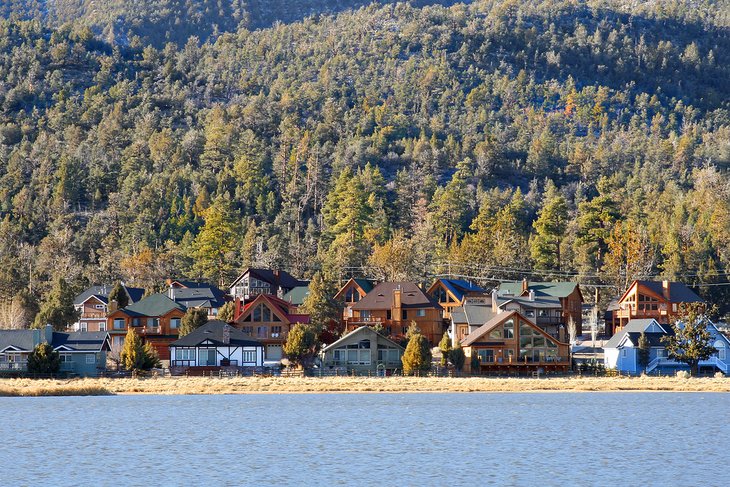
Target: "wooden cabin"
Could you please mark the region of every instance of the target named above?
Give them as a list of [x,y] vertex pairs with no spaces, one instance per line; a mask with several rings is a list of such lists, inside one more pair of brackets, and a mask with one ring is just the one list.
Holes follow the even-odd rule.
[[[570,344],[560,342],[517,311],[499,313],[482,326],[468,335],[461,343],[466,356],[466,368],[473,373],[495,373],[507,375],[520,375],[540,371],[547,374],[551,372],[567,372],[570,368]],[[472,357],[479,357],[479,370],[472,370]]]
[[374,288],[375,284],[370,280],[362,278],[350,278],[341,288],[334,297],[334,300],[342,304],[342,311],[341,322],[345,322],[345,320],[352,317],[352,306],[357,303],[367,295]]
[[488,291],[465,280],[451,279],[437,279],[425,293],[439,304],[443,309],[443,319],[450,319],[452,311],[456,308],[463,306],[467,297],[477,297],[484,296]]

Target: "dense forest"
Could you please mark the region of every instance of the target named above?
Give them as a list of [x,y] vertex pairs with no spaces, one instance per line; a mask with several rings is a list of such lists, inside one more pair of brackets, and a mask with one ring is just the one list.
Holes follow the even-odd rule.
[[[118,279],[151,289],[169,275],[197,277],[224,284],[245,265],[283,268],[303,278],[321,270],[331,284],[351,275],[422,281],[447,273],[486,279],[484,284],[510,278],[571,279],[602,286],[602,296],[612,297],[634,278],[667,278],[688,282],[727,311],[730,298],[730,135],[730,34],[728,10],[717,2],[522,0],[477,1],[449,6],[383,2],[328,15],[251,22],[252,1],[96,1],[101,20],[58,13],[90,2],[16,0],[4,3],[0,25],[0,293],[6,310],[30,309],[63,277],[73,288]],[[317,13],[314,2],[268,2],[306,5],[302,13]]]

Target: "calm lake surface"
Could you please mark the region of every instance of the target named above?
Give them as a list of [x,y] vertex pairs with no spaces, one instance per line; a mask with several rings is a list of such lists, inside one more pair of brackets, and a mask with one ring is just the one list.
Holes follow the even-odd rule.
[[334,394],[206,396],[142,396],[0,399],[0,420],[4,439],[0,447],[0,478],[4,485],[409,485],[729,485],[725,458],[729,441],[730,395],[705,393],[546,393],[542,394]]

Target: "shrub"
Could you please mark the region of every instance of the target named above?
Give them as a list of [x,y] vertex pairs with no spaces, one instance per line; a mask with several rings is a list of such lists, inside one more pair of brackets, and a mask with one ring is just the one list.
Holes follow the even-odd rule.
[[682,379],[687,379],[691,376],[689,372],[684,370],[680,370],[676,372],[676,377]]

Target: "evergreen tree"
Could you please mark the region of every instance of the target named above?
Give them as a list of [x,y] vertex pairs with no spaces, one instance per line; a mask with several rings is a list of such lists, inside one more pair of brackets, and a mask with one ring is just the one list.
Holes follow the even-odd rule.
[[317,332],[313,326],[299,323],[292,327],[287,336],[287,339],[283,347],[283,351],[288,360],[294,365],[305,369],[310,367],[312,362],[318,351],[319,347],[317,340]]
[[235,307],[235,303],[233,301],[229,301],[224,304],[220,309],[219,307],[218,315],[218,319],[222,320],[222,321],[230,323],[234,320]]
[[441,361],[440,359],[441,366],[446,366],[450,359],[450,354],[452,350],[452,344],[451,339],[448,334],[449,333],[444,333],[442,338],[439,343],[439,349],[441,353]]
[[120,361],[125,370],[134,371],[143,370],[145,363],[145,358],[144,347],[140,338],[133,327],[129,327],[120,356]]
[[238,235],[239,227],[236,214],[228,197],[220,196],[214,200],[213,204],[204,212],[205,223],[195,241],[195,267],[201,274],[217,283],[222,288],[230,277],[235,265],[235,254],[239,247],[239,239]]
[[464,366],[465,362],[465,354],[463,350],[459,341],[457,340],[455,344],[450,353],[450,359],[455,368],[459,372],[461,372]]
[[692,303],[683,307],[680,317],[673,325],[674,334],[663,336],[662,340],[670,357],[689,366],[692,375],[697,375],[699,362],[710,358],[713,354],[717,354],[717,349],[712,345],[713,337],[708,328],[710,321],[705,303]]
[[338,317],[338,310],[336,305],[330,297],[334,294],[324,281],[319,271],[313,277],[309,285],[309,293],[304,299],[300,309],[306,314],[310,315],[310,323],[320,332],[329,326],[330,322]]
[[126,308],[129,304],[129,297],[121,283],[117,282],[112,290],[109,294],[108,299],[109,303],[115,300],[118,309]]
[[42,328],[47,324],[51,324],[56,331],[63,331],[78,319],[79,313],[75,308],[73,303],[74,297],[73,291],[63,278],[59,277],[55,282],[54,286],[42,304],[33,324],[33,328]]
[[422,372],[428,372],[431,368],[431,364],[432,356],[430,346],[426,337],[417,332],[410,335],[406,349],[402,358],[403,372],[406,375],[420,374]]
[[556,270],[561,270],[563,265],[561,257],[561,247],[567,226],[568,212],[567,203],[563,195],[559,193],[553,182],[549,180],[543,199],[543,203],[536,220],[533,224],[535,231],[530,246],[531,255],[537,269]]
[[208,322],[208,315],[206,309],[196,308],[189,308],[186,312],[181,321],[179,332],[179,337],[184,337]]
[[650,344],[646,335],[643,331],[639,337],[637,351],[638,364],[642,367],[645,373],[650,360]]
[[55,374],[59,372],[61,367],[61,360],[59,352],[55,351],[49,343],[39,343],[28,356],[27,367],[28,372],[36,374]]

